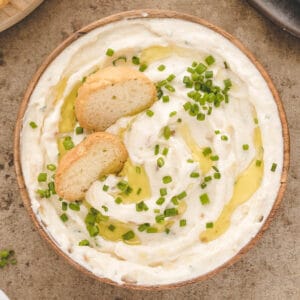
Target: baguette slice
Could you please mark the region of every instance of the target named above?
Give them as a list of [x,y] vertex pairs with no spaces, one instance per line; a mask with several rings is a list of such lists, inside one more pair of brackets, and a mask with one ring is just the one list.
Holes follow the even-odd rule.
[[156,89],[154,83],[142,73],[132,68],[125,66],[119,66],[115,67],[107,67],[89,76],[79,89],[77,98],[75,104],[75,110],[76,116],[81,126],[89,130],[102,131],[106,129],[117,121],[121,117],[135,114],[151,106],[156,98]]
[[0,9],[4,8],[9,2],[9,0],[0,0]]
[[120,171],[128,156],[126,148],[119,137],[105,132],[98,132],[90,135],[83,141],[64,155],[59,164],[55,178],[55,185],[57,194],[61,197],[69,201],[80,200],[84,198],[86,192],[92,183],[101,176]]

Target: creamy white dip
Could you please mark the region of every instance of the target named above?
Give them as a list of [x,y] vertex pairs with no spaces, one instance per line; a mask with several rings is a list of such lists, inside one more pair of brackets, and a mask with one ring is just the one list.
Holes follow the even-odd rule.
[[[21,158],[23,174],[34,211],[50,236],[70,257],[98,276],[108,278],[118,283],[131,282],[141,285],[169,284],[194,278],[213,270],[230,259],[257,234],[272,207],[278,191],[283,160],[283,146],[281,125],[276,105],[266,82],[250,60],[235,46],[220,34],[198,24],[176,19],[144,19],[118,21],[94,30],[72,43],[53,61],[43,74],[33,92],[24,117],[21,137]],[[173,45],[189,49],[196,55],[182,56],[175,54],[152,62],[145,71],[145,75],[156,83],[171,74],[177,75],[171,85],[177,90],[172,93],[166,90],[164,94],[170,97],[170,102],[157,101],[150,109],[155,113],[151,118],[144,112],[132,117],[123,118],[106,131],[117,134],[121,128],[128,128],[122,136],[132,163],[142,165],[147,172],[151,188],[151,197],[144,200],[149,209],[142,212],[136,212],[136,204],[116,204],[113,197],[102,189],[104,184],[113,188],[119,179],[114,175],[109,175],[105,182],[97,181],[93,183],[86,195],[86,201],[104,214],[126,223],[155,223],[155,209],[163,210],[172,206],[171,197],[185,191],[186,212],[176,220],[169,233],[151,233],[134,231],[141,241],[141,245],[129,245],[121,241],[115,242],[103,239],[100,235],[92,239],[87,231],[84,220],[88,210],[82,205],[79,212],[68,209],[66,213],[70,219],[66,222],[61,221],[61,203],[56,196],[41,199],[35,192],[42,187],[37,178],[40,172],[45,172],[47,163],[58,165],[56,136],[62,103],[76,83],[89,74],[97,67],[101,67],[106,58],[106,49],[111,48],[120,53],[125,49],[129,49],[138,55],[144,48]],[[223,79],[231,78],[232,86],[229,92],[229,103],[213,109],[212,114],[200,122],[185,111],[182,105],[188,101],[187,90],[182,82],[183,76],[190,74],[185,70],[195,61],[202,61],[209,55],[213,55],[216,61],[209,69],[214,71],[214,83],[223,87]],[[255,109],[261,134],[263,147],[263,178],[259,187],[249,200],[237,207],[232,214],[228,231],[209,242],[199,240],[200,233],[205,231],[207,223],[217,220],[224,207],[231,199],[237,177],[246,169],[256,155],[253,134],[257,124],[253,121]],[[199,185],[211,171],[204,175],[196,162],[188,162],[192,157],[191,151],[180,133],[179,127],[183,124],[188,127],[193,138],[201,148],[211,147],[220,160],[213,162],[221,174],[221,179],[212,179],[204,190]],[[158,144],[169,149],[168,156],[163,156],[165,164],[162,168],[157,168],[157,158],[154,154],[154,147]],[[155,203],[160,196],[159,190],[164,187],[169,190],[163,204],[159,206]],[[161,135],[164,126],[169,126],[175,133],[167,140]],[[204,193],[208,194],[211,202],[207,205],[200,204],[199,196]],[[63,79],[67,78],[65,90],[60,96],[56,88]],[[84,136],[71,133],[74,143],[78,144]],[[172,176],[172,182],[167,184],[162,183],[162,176]],[[90,240],[90,247],[77,245],[83,239]],[[200,172],[200,178],[190,178],[191,172]],[[39,127],[34,129],[28,125],[33,120]],[[278,164],[275,173],[270,170],[273,163]],[[179,226],[180,219],[186,219],[186,226]],[[157,67],[162,64],[167,68],[158,72]],[[244,144],[250,145],[247,151],[241,149]],[[178,112],[175,116],[169,117],[172,111]],[[224,60],[231,68],[225,69]],[[221,135],[226,135],[228,140],[222,140]],[[103,205],[109,209],[106,213],[103,209]]]

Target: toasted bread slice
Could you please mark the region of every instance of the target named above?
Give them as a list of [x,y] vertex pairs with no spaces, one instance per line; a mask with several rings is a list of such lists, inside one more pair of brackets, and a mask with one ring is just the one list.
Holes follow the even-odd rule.
[[4,8],[9,2],[9,0],[0,0],[0,9]]
[[155,100],[156,94],[155,84],[142,73],[132,68],[125,66],[118,66],[116,67],[107,67],[89,76],[82,86],[78,89],[78,95],[75,104],[75,110],[77,118],[81,126],[89,130],[102,131],[116,122],[119,118],[137,113],[151,106]]
[[84,198],[85,193],[93,182],[99,178],[100,176],[120,171],[128,156],[126,148],[118,136],[104,132],[98,132],[90,135],[83,141],[64,155],[59,164],[55,178],[55,185],[57,194],[61,197],[69,201],[80,200]]

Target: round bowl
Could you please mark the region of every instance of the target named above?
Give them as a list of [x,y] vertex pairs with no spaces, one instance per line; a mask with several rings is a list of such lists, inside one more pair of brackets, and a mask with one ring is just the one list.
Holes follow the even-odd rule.
[[[265,70],[250,51],[244,47],[240,41],[222,29],[200,18],[178,12],[162,10],[134,10],[120,13],[98,20],[76,32],[59,45],[47,58],[40,67],[29,84],[28,88],[22,101],[17,119],[14,137],[14,158],[16,174],[21,196],[25,206],[33,222],[41,235],[51,246],[56,252],[79,271],[101,282],[132,289],[154,290],[175,288],[207,279],[218,273],[222,270],[236,262],[251,248],[255,245],[269,226],[282,200],[284,192],[286,188],[289,164],[289,135],[286,117],[283,106],[277,91],[269,76]],[[40,77],[54,59],[71,43],[92,30],[110,23],[124,19],[125,18],[133,19],[138,18],[172,18],[185,20],[202,25],[222,35],[226,38],[243,52],[257,68],[266,82],[271,92],[276,103],[281,122],[284,147],[283,152],[283,165],[279,190],[271,210],[265,221],[256,235],[233,257],[226,262],[210,272],[193,279],[171,284],[146,286],[127,283],[120,285],[109,279],[97,276],[73,260],[64,252],[59,247],[46,231],[38,219],[31,206],[31,202],[25,185],[20,158],[20,135],[22,127],[22,121],[31,95]]]

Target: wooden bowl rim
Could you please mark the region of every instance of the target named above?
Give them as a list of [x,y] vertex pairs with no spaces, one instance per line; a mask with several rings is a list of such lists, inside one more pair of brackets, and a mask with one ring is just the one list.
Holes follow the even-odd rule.
[[[107,283],[115,286],[137,290],[163,290],[176,288],[208,279],[236,262],[251,248],[255,245],[269,226],[271,221],[279,207],[286,189],[290,157],[290,141],[287,121],[282,102],[276,89],[269,75],[263,67],[249,50],[236,38],[222,29],[198,17],[174,11],[153,9],[143,9],[123,12],[111,15],[103,18],[88,25],[77,31],[65,40],[47,57],[39,68],[30,82],[20,106],[15,128],[14,139],[14,162],[17,180],[23,202],[34,224],[41,235],[54,249],[56,253],[63,257],[75,268],[85,274],[103,283]],[[262,226],[258,232],[237,254],[215,269],[207,273],[189,280],[175,283],[160,285],[139,285],[128,283],[121,284],[104,277],[99,277],[75,261],[62,250],[50,236],[33,211],[31,205],[31,201],[26,188],[21,168],[20,153],[20,136],[23,118],[25,112],[32,93],[42,74],[53,60],[68,46],[74,41],[94,29],[126,18],[128,19],[157,18],[171,18],[185,20],[202,25],[220,34],[226,38],[237,47],[246,55],[259,71],[267,83],[276,103],[281,122],[284,145],[283,160],[283,166],[279,190],[271,211]]]

